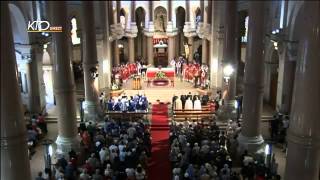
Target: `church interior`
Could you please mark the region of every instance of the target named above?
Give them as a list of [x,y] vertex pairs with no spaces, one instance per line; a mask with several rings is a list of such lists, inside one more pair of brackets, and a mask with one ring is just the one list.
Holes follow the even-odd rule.
[[115,1],[1,1],[1,179],[6,180],[148,180],[305,180],[320,180],[320,70],[320,1],[243,1],[177,0],[136,1],[119,0]]

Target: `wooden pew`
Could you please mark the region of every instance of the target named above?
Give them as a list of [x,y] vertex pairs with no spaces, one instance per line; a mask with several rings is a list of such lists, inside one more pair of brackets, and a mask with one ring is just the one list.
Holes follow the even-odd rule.
[[123,120],[127,120],[127,119],[131,121],[137,119],[142,119],[140,118],[146,119],[145,117],[150,114],[152,113],[148,112],[130,112],[114,111],[108,111],[104,113],[106,114],[105,115],[109,116],[109,117],[117,120],[118,119]]
[[172,119],[176,121],[194,120],[198,121],[201,120],[213,120],[213,119],[215,115],[215,111],[212,111],[209,106],[202,106],[202,109],[200,110],[173,110]]

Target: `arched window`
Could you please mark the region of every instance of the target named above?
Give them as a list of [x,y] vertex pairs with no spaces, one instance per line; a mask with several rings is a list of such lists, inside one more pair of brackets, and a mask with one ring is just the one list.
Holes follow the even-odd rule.
[[200,8],[197,8],[195,15],[197,16],[195,16],[196,20],[195,18],[196,26],[197,27],[199,23],[200,22],[201,22],[202,17],[201,16],[201,12]]
[[71,20],[71,27],[72,25],[71,31],[71,35],[72,43],[73,45],[80,44],[80,39],[81,38],[77,37],[77,23],[76,18],[73,17]]
[[123,28],[124,30],[126,26],[126,19],[125,14],[126,16],[124,9],[121,9],[120,12],[120,22]]
[[245,21],[245,33],[243,37],[242,35],[242,40],[241,38],[242,42],[247,42],[248,28],[248,26],[249,16],[246,16]]

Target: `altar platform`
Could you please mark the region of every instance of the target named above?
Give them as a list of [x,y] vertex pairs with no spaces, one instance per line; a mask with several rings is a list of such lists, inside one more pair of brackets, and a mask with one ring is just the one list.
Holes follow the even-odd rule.
[[199,95],[206,93],[211,94],[211,91],[207,90],[208,89],[203,90],[198,88],[194,88],[192,83],[186,82],[181,81],[180,78],[176,77],[174,79],[175,83],[175,87],[169,86],[148,86],[147,84],[147,80],[142,80],[141,83],[141,89],[139,90],[134,90],[133,87],[133,79],[129,79],[126,83],[123,84],[123,89],[127,96],[132,96],[140,92],[145,94],[148,98],[149,102],[153,103],[159,100],[162,102],[171,102],[174,95],[178,95],[179,96],[183,94],[187,94],[190,92],[193,94],[201,94]]

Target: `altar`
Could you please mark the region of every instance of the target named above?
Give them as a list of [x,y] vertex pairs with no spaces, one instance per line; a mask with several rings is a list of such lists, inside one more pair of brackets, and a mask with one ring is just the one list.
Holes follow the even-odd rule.
[[157,86],[165,86],[169,85],[174,86],[175,69],[173,68],[160,68],[162,69],[156,68],[148,68],[146,74],[147,81],[149,87],[152,82],[152,85]]

